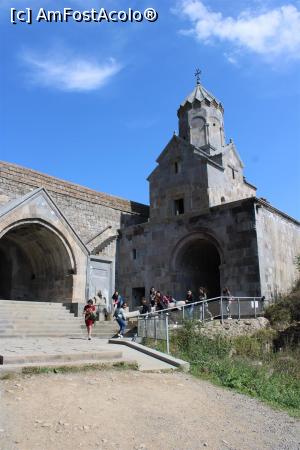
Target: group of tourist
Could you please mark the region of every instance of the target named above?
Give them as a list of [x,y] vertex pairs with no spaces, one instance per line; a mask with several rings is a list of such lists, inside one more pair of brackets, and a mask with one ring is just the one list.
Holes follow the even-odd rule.
[[[149,299],[148,303],[145,297],[143,297],[142,302],[142,306],[140,310],[140,314],[146,314],[154,312],[158,312],[173,307],[187,305],[191,306],[185,306],[186,312],[187,310],[190,316],[193,312],[193,304],[199,301],[205,301],[207,298],[207,289],[201,286],[198,291],[198,296],[194,296],[194,295],[190,289],[188,289],[186,295],[185,300],[179,302],[175,300],[173,296],[169,292],[165,295],[162,294],[161,291],[157,290],[152,286],[149,293]],[[212,316],[209,310],[207,302],[205,302],[205,307],[211,318]]]
[[[213,320],[213,316],[209,308],[209,305],[207,301],[208,295],[208,290],[204,287],[200,287],[198,290],[198,295],[194,295],[192,291],[188,288],[186,295],[185,300],[177,302],[170,293],[163,295],[160,290],[157,290],[153,287],[151,287],[148,300],[144,297],[142,298],[140,310],[141,315],[163,311],[171,307],[179,307],[184,306],[187,317],[191,319],[193,318],[195,303],[202,302],[202,307],[200,311],[202,321],[208,316]],[[126,313],[127,303],[119,293],[118,291],[115,291],[112,297],[113,305],[113,316],[119,326],[118,337],[123,339],[126,327]],[[85,317],[85,321],[88,333],[88,339],[91,341],[92,327],[96,319],[96,308],[92,300],[89,300],[83,311]],[[229,289],[226,286],[222,291],[222,295],[227,313],[227,318],[231,319],[230,307],[232,300],[231,294]]]

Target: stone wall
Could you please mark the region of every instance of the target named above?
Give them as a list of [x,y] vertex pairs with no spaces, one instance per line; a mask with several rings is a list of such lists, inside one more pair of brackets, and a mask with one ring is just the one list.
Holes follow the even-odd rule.
[[245,181],[243,170],[243,165],[236,151],[233,142],[223,148],[223,152],[215,155],[208,155],[200,149],[195,148],[177,136],[173,137],[158,159],[158,165],[149,177],[150,185],[150,212],[151,220],[162,220],[167,217],[171,218],[176,214],[175,201],[182,198],[184,205],[184,214],[197,214],[211,207],[255,196],[256,188]]
[[[229,286],[233,295],[238,296],[260,296],[260,283],[254,208],[253,201],[250,199],[242,201],[213,207],[206,213],[198,215],[188,215],[177,217],[159,222],[152,222],[130,227],[123,232],[119,250],[119,273],[118,284],[128,299],[132,298],[132,287],[144,287],[147,294],[152,284],[165,293],[170,291],[178,301],[185,296],[187,286],[181,284],[181,271],[176,264],[176,260],[181,249],[187,248],[200,240],[207,242],[215,246],[220,256],[220,287]],[[201,261],[201,253],[198,260]]]
[[229,203],[234,201],[256,196],[256,188],[247,182],[244,177],[243,169],[243,165],[235,150],[234,144],[232,143],[226,146],[222,155],[222,162],[223,170],[208,164],[207,167],[209,206],[215,206],[224,203]]
[[[111,225],[113,232],[128,224],[137,223],[145,220],[148,216],[148,207],[144,205],[108,195],[65,181],[25,168],[10,163],[0,162],[0,206],[6,203],[10,200],[20,197],[37,188],[41,187],[45,188],[82,240],[86,243],[105,228]],[[113,253],[115,246],[111,246]]]
[[[150,184],[150,196],[151,220],[155,219],[160,220],[169,217],[173,217],[175,214],[174,201],[181,198],[184,199],[184,205],[185,213],[189,213],[202,210],[208,207],[207,186],[207,173],[205,161],[194,155],[194,148],[176,136],[175,135],[164,151],[158,159],[159,166],[153,171],[149,178]],[[177,165],[177,173],[175,170],[175,162]]]
[[256,208],[256,222],[260,268],[260,274],[262,289],[262,294],[269,300],[275,299],[289,291],[293,286],[299,276],[295,262],[295,258],[300,255],[300,226],[299,222],[276,210],[264,202],[260,202]]

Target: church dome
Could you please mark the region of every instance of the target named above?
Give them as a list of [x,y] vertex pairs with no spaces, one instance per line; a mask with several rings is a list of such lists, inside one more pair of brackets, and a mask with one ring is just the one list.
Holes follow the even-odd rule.
[[215,103],[213,104],[223,110],[223,107],[221,102],[212,94],[207,90],[198,82],[194,89],[193,90],[185,99],[181,104],[180,107],[182,108],[187,104],[193,104],[197,99],[200,103],[204,100],[205,100],[210,103]]

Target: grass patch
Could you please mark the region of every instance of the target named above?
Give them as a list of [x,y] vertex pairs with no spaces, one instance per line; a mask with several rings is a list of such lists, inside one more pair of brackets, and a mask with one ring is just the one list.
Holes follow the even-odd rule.
[[[300,417],[300,348],[287,348],[281,352],[274,352],[272,343],[276,336],[277,332],[273,330],[261,330],[252,337],[244,336],[230,339],[226,339],[219,336],[214,339],[199,334],[198,324],[187,322],[182,328],[177,330],[171,337],[170,347],[172,355],[190,362],[190,372],[195,376],[207,379],[219,385],[259,399],[277,408],[284,409],[294,416]],[[144,344],[161,351],[166,351],[165,341],[156,342],[147,339]]]
[[33,375],[55,373],[55,374],[74,373],[78,373],[90,371],[109,370],[109,369],[120,370],[138,370],[138,365],[135,363],[128,363],[120,361],[121,362],[114,362],[113,364],[103,363],[88,364],[80,366],[61,366],[57,367],[45,366],[24,367],[22,370],[22,375]]
[[0,376],[0,380],[11,380],[15,378],[16,374],[14,373],[7,373],[5,374]]

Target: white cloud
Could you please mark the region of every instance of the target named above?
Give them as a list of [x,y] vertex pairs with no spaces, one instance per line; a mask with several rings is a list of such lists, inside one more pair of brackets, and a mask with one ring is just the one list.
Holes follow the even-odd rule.
[[199,40],[207,44],[217,40],[231,43],[240,48],[243,48],[271,59],[281,56],[294,59],[300,59],[300,9],[293,5],[289,4],[267,11],[256,13],[250,10],[245,11],[239,14],[238,18],[226,17],[220,12],[212,12],[201,0],[180,0],[180,11],[189,19],[192,24],[192,28],[184,31],[184,34],[193,35]]
[[224,56],[230,64],[235,65],[233,66],[238,66],[238,61],[235,55],[230,53],[224,52]]
[[39,55],[28,52],[22,54],[22,58],[29,70],[29,78],[33,83],[54,88],[64,91],[79,91],[84,92],[96,90],[102,87],[115,75],[121,70],[121,66],[112,58],[108,60],[100,62],[86,57],[63,56],[56,54],[58,53],[45,55],[43,54]]

